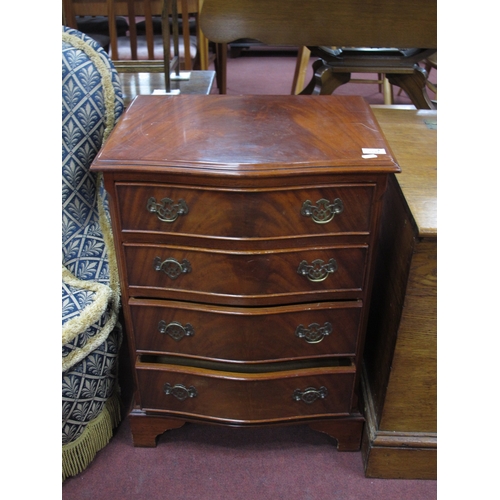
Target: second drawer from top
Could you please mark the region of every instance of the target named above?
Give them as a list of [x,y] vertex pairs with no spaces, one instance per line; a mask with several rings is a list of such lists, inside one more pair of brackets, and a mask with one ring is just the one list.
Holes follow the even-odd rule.
[[315,300],[344,299],[361,299],[363,295],[368,247],[346,247],[287,249],[272,251],[216,251],[209,249],[174,247],[166,245],[147,245],[123,244],[130,296],[174,299],[235,305],[282,304]]

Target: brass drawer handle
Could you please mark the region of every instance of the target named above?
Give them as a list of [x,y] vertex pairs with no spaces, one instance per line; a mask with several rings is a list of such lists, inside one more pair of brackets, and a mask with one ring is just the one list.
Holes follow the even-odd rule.
[[332,258],[325,264],[323,260],[319,259],[314,260],[310,265],[304,260],[300,263],[296,273],[306,276],[310,281],[315,282],[319,282],[323,281],[327,278],[330,273],[334,273],[338,268],[336,260]]
[[188,213],[188,207],[185,201],[181,199],[176,205],[174,201],[169,198],[164,198],[157,204],[155,197],[150,197],[147,203],[147,210],[151,213],[156,213],[158,219],[163,222],[174,222],[180,215],[184,215]]
[[188,388],[180,384],[172,386],[168,383],[166,383],[163,388],[166,395],[172,395],[178,399],[178,400],[183,401],[189,398],[197,397],[197,392],[195,387],[191,386]]
[[158,325],[158,329],[160,333],[164,334],[168,334],[173,340],[179,341],[186,336],[187,337],[194,336],[194,330],[191,324],[187,323],[185,326],[175,321],[168,324],[163,320],[161,320]]
[[191,273],[191,266],[189,262],[185,259],[180,263],[176,260],[172,258],[169,258],[163,261],[162,261],[160,257],[156,257],[154,260],[154,269],[157,271],[162,271],[173,280],[177,279],[177,277],[181,274]]
[[343,203],[340,198],[336,198],[333,203],[325,199],[318,200],[314,206],[310,200],[304,201],[301,211],[301,215],[311,217],[314,222],[320,224],[324,224],[330,222],[338,214],[342,213],[344,209]]
[[318,399],[324,399],[328,394],[326,387],[322,386],[318,389],[316,389],[313,387],[306,388],[304,391],[297,389],[294,391],[293,398],[296,401],[302,401],[307,404],[311,404]]
[[305,339],[306,342],[312,344],[321,342],[324,338],[324,337],[329,335],[332,331],[332,326],[329,322],[325,322],[324,326],[321,327],[319,324],[315,323],[310,324],[306,329],[302,324],[297,327],[295,334],[297,337]]

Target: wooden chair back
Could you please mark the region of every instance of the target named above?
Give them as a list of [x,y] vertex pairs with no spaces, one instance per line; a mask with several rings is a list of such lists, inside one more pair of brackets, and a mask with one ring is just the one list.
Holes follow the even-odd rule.
[[[171,15],[174,8],[174,0],[62,0],[63,8],[63,23],[76,29],[76,16],[104,16],[108,17],[111,56],[119,72],[135,72],[141,71],[150,72],[161,72],[166,57],[160,57],[159,47],[163,51],[164,44],[168,40],[163,40],[160,35],[155,35],[153,28],[153,16]],[[179,55],[183,55],[183,69],[190,70],[195,66],[195,59],[190,49],[193,45],[188,28],[190,15],[198,16],[201,0],[176,0],[175,6],[182,19],[182,37],[179,41],[180,48]],[[120,40],[117,32],[115,23],[109,21],[117,16],[124,16],[128,18],[129,24],[129,35],[125,43],[129,44],[129,50],[130,54],[125,61],[120,53],[119,46],[125,40]],[[145,39],[147,50],[147,59],[143,60],[139,59],[138,48],[138,41],[144,42],[137,33],[136,22],[137,17],[143,18],[145,25]],[[202,67],[209,64],[205,61],[207,51],[204,46],[200,54]],[[198,42],[203,45],[207,44],[206,38],[200,41],[201,36],[197,36]],[[196,31],[200,34],[198,21]],[[161,36],[170,35],[170,30]],[[178,23],[172,23],[175,29]]]
[[[164,0],[160,3],[153,0],[125,0],[126,12],[121,15],[127,15],[129,22],[129,37],[119,39],[114,22],[109,24],[111,59],[116,62],[124,59],[119,50],[119,41],[124,41],[130,45],[130,61],[134,61],[132,67],[137,66],[141,68],[141,60],[138,54],[139,41],[144,37],[139,37],[137,33],[136,20],[138,16],[143,17],[145,25],[145,39],[147,50],[147,61],[164,60],[172,59],[170,50],[167,58],[158,56],[164,46],[170,47],[170,33],[169,28],[161,35],[155,35],[153,28],[153,12],[157,13],[160,9],[161,16],[167,18],[164,26],[168,26],[168,16],[175,16],[179,13],[182,19],[182,30],[183,36],[182,40],[178,40],[178,24],[174,18],[172,23],[174,39],[179,41],[179,53],[174,53],[174,57],[179,57],[179,54],[183,54],[184,69],[191,70],[195,61],[191,53],[191,39],[189,29],[189,0]],[[123,9],[117,9],[123,1],[117,0],[107,0],[108,19],[115,19]],[[116,66],[120,70],[120,63]],[[122,43],[121,48],[125,48]]]

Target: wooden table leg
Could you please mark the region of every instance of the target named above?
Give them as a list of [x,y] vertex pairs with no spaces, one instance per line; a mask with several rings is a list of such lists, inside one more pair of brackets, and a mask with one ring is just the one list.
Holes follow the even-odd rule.
[[313,77],[309,83],[300,94],[303,95],[329,95],[333,93],[335,89],[349,81],[351,76],[350,73],[335,72],[326,64],[320,59],[319,59],[313,63]]
[[401,87],[407,94],[417,109],[436,109],[435,104],[430,99],[427,93],[426,87],[427,77],[427,72],[416,64],[413,73],[391,73],[386,75],[391,84]]
[[368,58],[365,54],[361,57],[348,55],[341,57],[336,54],[324,54],[313,49],[312,54],[319,55],[319,59],[313,63],[313,77],[304,90],[299,94],[308,95],[330,95],[340,86],[350,81],[352,72],[360,71],[366,73],[385,73],[387,80],[384,86],[384,100],[386,104],[392,101],[390,85],[395,85],[403,89],[418,109],[437,109],[427,94],[427,71],[414,62],[418,57],[422,57],[427,51],[421,52],[408,58],[404,57],[396,58],[392,57],[380,58]]

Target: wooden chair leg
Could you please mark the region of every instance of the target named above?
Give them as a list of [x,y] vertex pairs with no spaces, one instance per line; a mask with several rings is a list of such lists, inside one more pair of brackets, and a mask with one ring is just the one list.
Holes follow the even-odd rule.
[[384,104],[387,105],[392,105],[394,100],[393,97],[393,91],[392,86],[386,76],[387,75],[382,75],[383,81],[383,88]]
[[307,47],[303,46],[299,48],[293,80],[291,92],[292,95],[297,95],[303,90],[307,68],[310,57],[310,51]]
[[219,94],[227,94],[227,43],[216,43],[216,57],[214,63],[216,73],[216,77],[217,85],[219,90]]
[[209,62],[209,44],[208,40],[203,33],[200,28],[199,21],[199,17],[200,7],[198,13],[196,16],[196,30],[197,42],[199,58],[199,69],[204,71],[208,70]]

